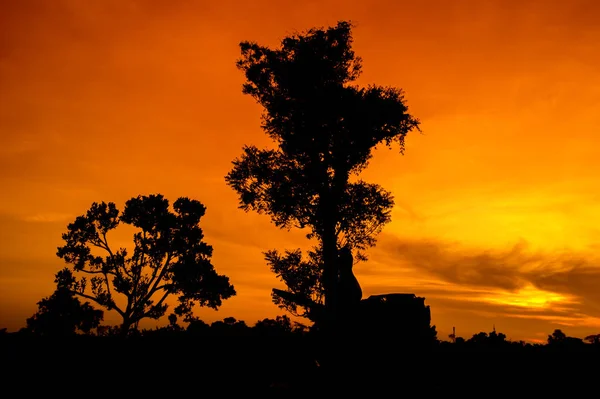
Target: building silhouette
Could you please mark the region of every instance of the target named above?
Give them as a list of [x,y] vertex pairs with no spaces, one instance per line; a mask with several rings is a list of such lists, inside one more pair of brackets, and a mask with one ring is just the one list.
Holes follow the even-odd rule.
[[358,331],[364,335],[374,335],[380,338],[389,338],[398,343],[406,342],[412,344],[426,344],[432,342],[436,337],[435,327],[431,325],[431,314],[430,307],[425,304],[425,298],[406,293],[390,293],[392,294],[373,295],[361,301],[357,314],[359,322]]

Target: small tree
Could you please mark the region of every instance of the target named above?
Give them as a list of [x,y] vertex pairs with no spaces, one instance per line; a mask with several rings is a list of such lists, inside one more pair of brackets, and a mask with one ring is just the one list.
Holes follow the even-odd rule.
[[71,289],[75,281],[74,277],[69,269],[63,269],[56,274],[57,290],[49,297],[44,298],[38,302],[38,310],[32,317],[27,319],[27,330],[35,335],[48,336],[62,336],[73,335],[78,332],[89,333],[93,328],[97,328],[103,319],[103,310],[94,309],[88,302],[82,304],[79,299],[75,296]]
[[589,335],[584,338],[584,340],[594,345],[600,345],[600,334],[592,334],[594,335]]
[[265,258],[270,268],[287,287],[286,291],[274,289],[272,294],[273,302],[281,308],[286,310],[295,316],[307,318],[313,322],[317,323],[323,315],[323,308],[324,292],[322,282],[322,265],[321,252],[317,249],[308,252],[308,258],[303,258],[301,250],[297,249],[292,251],[286,251],[283,255],[275,250],[265,252]]
[[[172,211],[166,198],[158,194],[133,198],[127,201],[121,214],[114,203],[94,203],[85,215],[77,217],[75,221],[68,225],[68,232],[62,235],[66,244],[58,249],[57,255],[71,265],[75,272],[88,275],[89,281],[85,276],[73,282],[71,291],[75,294],[93,301],[108,310],[115,310],[122,318],[121,331],[126,333],[144,318],[158,319],[166,313],[167,307],[165,300],[171,295],[177,295],[178,304],[173,313],[188,320],[193,314],[193,305],[207,306],[216,309],[221,305],[223,300],[236,294],[227,276],[217,274],[211,262],[212,247],[203,241],[204,236],[199,224],[201,218],[205,213],[205,207],[198,201],[183,197],[175,200]],[[121,223],[128,224],[138,229],[133,238],[134,248],[130,256],[125,248],[114,249],[109,245],[108,233],[117,227]],[[124,305],[117,304],[116,296],[124,300]],[[93,250],[103,252],[104,256],[97,254]]]
[[548,336],[548,346],[558,348],[574,348],[581,347],[584,343],[582,339],[574,337],[567,336],[561,329],[555,329],[553,333]]
[[393,201],[390,194],[377,185],[351,179],[365,169],[376,145],[398,143],[402,153],[405,134],[419,127],[419,121],[409,114],[400,89],[372,85],[365,88],[352,84],[361,73],[361,62],[352,49],[351,23],[339,22],[335,27],[317,29],[284,38],[279,49],[273,49],[249,42],[240,43],[242,56],[237,65],[246,75],[243,92],[252,96],[264,109],[262,128],[275,143],[275,149],[261,150],[253,146],[244,146],[243,155],[234,161],[234,166],[226,178],[227,183],[239,194],[241,209],[269,214],[276,226],[307,228],[309,238],[317,238],[321,261],[318,265],[328,320],[334,321],[336,316],[337,251],[346,246],[359,251],[374,244],[374,237],[389,220]]
[[548,335],[548,337],[547,341],[548,345],[552,345],[563,344],[567,339],[567,337],[565,333],[560,329],[555,329],[551,335]]
[[495,330],[489,333],[481,332],[473,335],[467,342],[467,343],[479,346],[492,347],[499,347],[509,343],[506,338],[506,335],[502,333],[497,333]]
[[292,322],[288,316],[284,315],[282,316],[278,316],[274,319],[265,318],[264,320],[257,321],[253,328],[257,335],[283,336],[293,334],[301,334],[306,332],[307,327],[297,322]]
[[212,334],[218,336],[239,336],[248,335],[251,330],[249,326],[242,320],[238,320],[233,317],[227,317],[222,320],[211,323],[210,328]]

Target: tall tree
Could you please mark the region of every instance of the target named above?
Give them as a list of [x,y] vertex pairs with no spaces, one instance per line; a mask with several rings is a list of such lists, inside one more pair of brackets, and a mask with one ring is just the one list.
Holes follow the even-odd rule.
[[64,336],[73,335],[78,332],[89,333],[92,329],[97,327],[103,319],[103,310],[94,309],[88,302],[83,303],[72,293],[71,288],[75,281],[74,277],[69,269],[63,269],[56,274],[56,279],[57,287],[54,293],[49,297],[44,298],[38,302],[38,311],[31,317],[26,320],[27,326],[27,330],[37,335],[48,336]]
[[259,149],[254,146],[245,146],[241,157],[234,160],[232,169],[225,180],[239,195],[241,209],[269,214],[276,226],[288,228],[296,227],[309,229],[308,237],[318,239],[322,260],[322,282],[327,319],[334,322],[336,313],[337,252],[344,244],[358,251],[374,244],[374,237],[389,220],[393,200],[391,194],[379,186],[355,179],[367,166],[376,145],[397,143],[403,153],[405,134],[419,127],[419,121],[409,114],[401,89],[373,85],[360,87],[354,83],[361,73],[361,60],[352,49],[351,22],[341,21],[336,26],[325,29],[316,28],[284,38],[279,48],[273,49],[249,41],[240,43],[242,57],[236,64],[245,74],[244,93],[250,95],[264,108],[262,128],[275,143],[274,149]]
[[[198,201],[182,197],[176,200],[171,210],[168,200],[159,194],[132,198],[126,202],[123,212],[119,211],[114,203],[93,203],[85,215],[77,217],[74,222],[68,225],[68,232],[62,235],[65,245],[58,248],[57,255],[73,267],[74,272],[88,275],[72,282],[71,289],[74,294],[93,301],[109,310],[115,310],[122,318],[121,330],[126,333],[144,318],[158,319],[166,313],[167,307],[165,300],[171,295],[177,295],[178,302],[173,313],[188,320],[193,316],[193,305],[207,306],[216,309],[221,305],[223,300],[236,294],[227,276],[217,274],[211,262],[212,247],[203,241],[204,235],[199,223],[205,212],[205,206]],[[109,244],[108,233],[121,223],[131,225],[137,230],[133,237],[133,253],[129,256],[126,248],[113,249]],[[117,303],[117,297],[121,298],[122,305]]]

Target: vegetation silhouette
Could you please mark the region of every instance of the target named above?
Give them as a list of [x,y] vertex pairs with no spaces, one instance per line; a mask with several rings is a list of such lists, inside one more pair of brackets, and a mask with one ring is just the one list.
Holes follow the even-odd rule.
[[[419,121],[409,114],[401,89],[373,85],[363,88],[354,84],[361,72],[361,60],[352,49],[352,23],[341,20],[335,27],[314,28],[302,33],[285,37],[277,50],[249,42],[240,43],[242,58],[236,63],[246,76],[243,92],[253,97],[264,108],[262,128],[274,142],[276,149],[259,149],[254,146],[245,146],[241,157],[234,160],[232,170],[226,175],[226,182],[239,194],[240,208],[268,214],[276,225],[283,228],[296,227],[309,230],[307,237],[318,242],[306,261],[302,261],[301,250],[288,251],[282,256],[275,250],[266,252],[265,256],[272,269],[288,286],[288,296],[277,290],[273,292],[275,302],[294,313],[299,306],[305,309],[301,311],[329,333],[339,333],[338,320],[341,316],[339,298],[339,250],[356,251],[356,259],[365,259],[363,250],[375,244],[375,236],[390,219],[390,212],[394,202],[391,194],[378,185],[355,179],[368,165],[373,149],[380,144],[389,146],[395,142],[403,153],[406,133],[419,129]],[[324,312],[317,312],[311,304],[323,301]]]
[[[191,381],[205,392],[293,396],[332,392],[357,393],[362,391],[372,395],[384,394],[401,386],[411,392],[427,383],[428,392],[437,393],[479,395],[488,383],[496,393],[529,390],[538,393],[551,393],[560,387],[575,393],[594,384],[600,346],[567,335],[560,330],[555,330],[544,345],[509,340],[506,335],[495,331],[478,333],[467,339],[459,337],[453,342],[436,340],[426,349],[413,345],[415,337],[392,333],[396,340],[407,340],[406,345],[398,347],[370,335],[354,341],[338,353],[346,361],[340,364],[338,378],[333,381],[319,362],[321,349],[317,332],[284,316],[260,320],[252,326],[231,316],[209,323],[193,318],[183,327],[173,316],[167,326],[140,330],[135,334],[122,335],[119,326],[101,334],[98,328],[73,334],[69,329],[62,329],[59,334],[40,337],[24,329],[20,332],[0,334],[0,347],[3,351],[3,360],[14,366],[7,372],[22,375],[38,375],[40,379],[48,378],[51,383],[43,386],[43,391],[65,389],[55,382],[65,378],[65,369],[56,364],[70,365],[68,371],[71,387],[88,383],[90,377],[96,375],[123,375],[138,384],[121,386],[118,379],[98,383],[97,389],[105,388],[107,393],[119,389],[124,392],[157,394],[161,392],[183,394],[188,391]],[[561,367],[562,355],[577,352],[577,357],[567,368]],[[160,371],[160,384],[146,381],[149,372]],[[558,367],[561,371],[552,383],[547,382],[548,374]],[[358,358],[363,366],[357,368],[351,358]],[[71,367],[85,361],[85,367]],[[7,378],[7,385],[14,381]]]
[[[89,210],[69,225],[56,254],[71,266],[55,274],[56,292],[38,302],[38,311],[26,321],[26,327],[14,334],[0,328],[0,347],[4,362],[12,367],[3,375],[7,393],[13,385],[28,394],[66,394],[179,395],[212,392],[220,395],[325,396],[366,393],[372,396],[410,394],[482,396],[490,387],[496,395],[556,393],[565,387],[572,396],[587,383],[596,384],[600,334],[578,339],[556,328],[542,345],[514,341],[498,331],[480,332],[467,339],[451,334],[451,342],[439,340],[424,298],[411,294],[372,295],[366,299],[352,269],[356,261],[366,260],[363,250],[375,244],[375,237],[389,220],[394,198],[383,188],[356,178],[367,166],[376,145],[398,143],[402,152],[407,132],[419,129],[419,121],[409,114],[400,89],[371,86],[365,89],[352,84],[360,74],[361,62],[352,49],[351,23],[343,21],[327,29],[315,29],[285,38],[276,50],[243,41],[238,67],[246,73],[245,93],[254,97],[265,109],[263,128],[276,144],[276,149],[262,150],[248,145],[225,179],[239,195],[241,208],[269,214],[276,226],[306,228],[317,243],[304,258],[301,250],[265,251],[266,262],[288,289],[273,289],[273,300],[278,306],[313,323],[308,326],[291,320],[287,315],[259,320],[252,326],[231,316],[208,323],[193,315],[194,305],[219,309],[223,301],[237,294],[226,276],[217,274],[211,262],[212,247],[206,243],[199,224],[207,209],[198,201],[182,197],[171,205],[161,194],[130,198],[121,213],[112,202],[93,203]],[[125,248],[113,249],[107,235],[122,223],[136,228],[131,256]],[[166,299],[172,295],[179,301],[165,326],[145,330],[138,325],[143,318],[159,319],[167,313]],[[83,298],[123,317],[120,325],[101,325],[105,312],[79,300]],[[560,356],[576,351],[578,358],[565,367]],[[24,385],[25,377],[36,383]]]
[[600,345],[600,334],[592,334],[594,335],[589,335],[584,338],[584,340],[589,342],[591,344]]
[[71,290],[75,280],[70,270],[66,269],[57,272],[55,281],[57,287],[54,293],[50,297],[44,298],[38,302],[38,311],[30,318],[26,320],[26,331],[32,334],[43,336],[54,336],[59,337],[72,336],[79,332],[82,333],[88,333],[99,326],[103,319],[104,313],[102,310],[94,309],[88,302],[82,303],[80,301]]
[[[227,276],[217,274],[211,262],[213,248],[203,241],[204,235],[199,223],[205,212],[205,206],[198,201],[183,197],[176,200],[171,210],[168,200],[159,194],[139,196],[127,201],[122,214],[112,202],[93,203],[85,215],[77,217],[74,222],[68,225],[68,232],[62,235],[65,245],[58,248],[57,255],[73,267],[73,272],[88,275],[89,280],[84,276],[77,280],[68,268],[58,274],[59,285],[74,294],[92,301],[108,310],[114,310],[122,317],[121,332],[125,335],[144,318],[158,319],[164,315],[168,307],[165,301],[170,295],[176,295],[178,303],[172,317],[183,316],[185,320],[193,318],[193,305],[207,306],[216,309],[222,304],[222,300],[232,297],[236,293]],[[121,223],[130,225],[138,229],[133,238],[133,253],[129,256],[126,248],[111,249],[107,234]],[[118,293],[125,304],[118,305],[116,297]],[[103,257],[96,252],[101,251]]]

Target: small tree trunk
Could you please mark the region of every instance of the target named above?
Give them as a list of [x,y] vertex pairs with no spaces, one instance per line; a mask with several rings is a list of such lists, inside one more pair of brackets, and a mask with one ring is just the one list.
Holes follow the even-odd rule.
[[133,323],[132,322],[129,318],[124,318],[124,319],[120,327],[120,335],[123,337],[127,336],[130,330]]

